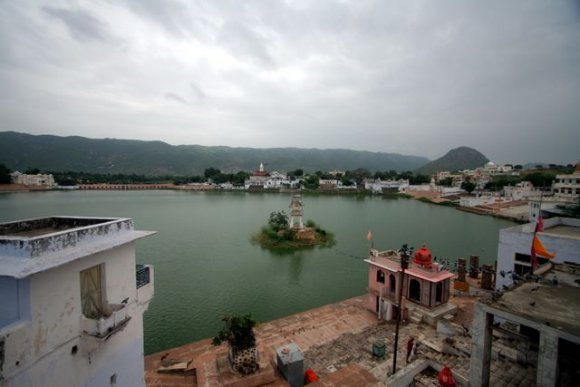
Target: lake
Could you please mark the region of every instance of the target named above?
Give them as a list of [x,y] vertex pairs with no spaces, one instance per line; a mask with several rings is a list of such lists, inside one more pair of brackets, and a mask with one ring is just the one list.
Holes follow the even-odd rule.
[[316,249],[288,254],[274,254],[251,243],[250,238],[266,223],[270,212],[288,210],[291,194],[163,191],[52,191],[42,192],[0,194],[0,222],[53,215],[133,217],[137,229],[158,231],[157,235],[137,242],[137,262],[153,264],[155,268],[155,296],[144,318],[146,354],[162,350],[212,336],[220,329],[222,315],[251,312],[258,321],[266,321],[366,293],[367,284],[367,265],[363,261],[368,251],[367,231],[372,230],[375,246],[378,250],[397,249],[404,243],[417,247],[425,243],[436,256],[454,261],[459,256],[480,255],[480,263],[491,263],[496,259],[499,229],[514,225],[508,221],[461,212],[454,209],[407,199],[385,199],[381,197],[353,196],[303,195],[305,221],[310,218],[335,236],[336,245],[329,249]]

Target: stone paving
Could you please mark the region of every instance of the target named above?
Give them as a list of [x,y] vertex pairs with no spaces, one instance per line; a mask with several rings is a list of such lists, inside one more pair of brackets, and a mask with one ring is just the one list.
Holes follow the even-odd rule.
[[[390,322],[377,322],[375,314],[366,309],[367,296],[365,295],[262,324],[256,328],[256,336],[262,362],[275,360],[275,349],[291,342],[296,343],[304,353],[305,368],[312,368],[321,378],[317,386],[384,386],[384,380],[391,371],[395,324]],[[226,345],[215,347],[207,339],[145,357],[145,377],[147,386],[222,386],[215,360],[227,353]],[[417,358],[429,358],[449,367],[469,380],[469,355],[471,347],[471,339],[465,332],[461,325],[455,324],[457,333],[450,342],[433,328],[424,324],[409,323],[400,327],[397,370],[405,366],[406,344],[411,335],[419,342]],[[524,367],[501,356],[491,362],[491,386],[534,386],[536,368]],[[190,372],[183,374],[163,374],[156,372],[165,353],[167,358],[183,361],[192,360]],[[470,315],[475,298],[467,297],[456,301],[460,304],[457,321],[464,322]],[[372,355],[372,345],[377,341],[385,343],[387,352],[386,359],[375,359]],[[416,378],[416,385],[430,386],[435,380],[432,373],[425,372]],[[493,348],[508,351],[511,343],[501,343],[495,339]],[[288,386],[277,372],[277,380],[268,386]],[[450,348],[455,355],[443,354],[443,348]]]

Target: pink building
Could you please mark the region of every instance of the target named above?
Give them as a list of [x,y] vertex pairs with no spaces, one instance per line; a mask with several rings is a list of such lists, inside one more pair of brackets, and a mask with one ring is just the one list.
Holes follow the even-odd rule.
[[[431,324],[436,324],[437,320],[455,311],[456,307],[448,302],[450,296],[451,280],[455,275],[447,270],[443,270],[437,262],[433,262],[431,252],[424,246],[417,251],[405,271],[403,286],[403,317],[417,322],[424,320]],[[364,260],[369,264],[368,290],[369,294],[368,308],[378,314],[378,318],[382,320],[392,320],[397,318],[401,275],[402,276],[400,255],[397,251],[391,250],[380,252],[372,249],[369,259]]]

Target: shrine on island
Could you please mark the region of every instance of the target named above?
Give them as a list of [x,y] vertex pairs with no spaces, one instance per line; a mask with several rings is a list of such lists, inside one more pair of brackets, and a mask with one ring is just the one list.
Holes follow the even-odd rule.
[[285,211],[276,212],[272,212],[267,226],[262,228],[259,234],[252,237],[252,241],[258,243],[265,248],[281,251],[290,251],[303,248],[311,248],[316,246],[323,247],[330,247],[335,243],[333,235],[320,227],[314,221],[310,220],[304,223],[303,214],[303,203],[299,194],[294,194],[291,199],[289,206],[290,212],[288,216]]
[[400,310],[399,305],[400,298],[403,312],[402,319],[409,319],[415,322],[424,321],[435,326],[437,321],[447,315],[455,313],[456,306],[449,303],[451,283],[454,274],[433,260],[432,254],[426,246],[422,246],[420,249],[416,250],[403,274],[400,252],[393,250],[379,251],[371,248],[369,258],[365,260],[369,266],[368,279],[368,308],[377,314],[378,319],[387,321],[396,319]]
[[290,229],[304,229],[303,216],[303,204],[298,194],[292,196],[291,202],[289,206],[290,209],[289,226]]

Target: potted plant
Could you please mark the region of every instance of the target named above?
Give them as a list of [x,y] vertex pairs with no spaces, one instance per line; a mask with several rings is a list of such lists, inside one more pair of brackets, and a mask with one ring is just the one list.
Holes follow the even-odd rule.
[[250,374],[258,370],[258,352],[256,346],[256,341],[253,329],[257,323],[250,314],[240,316],[227,316],[222,318],[224,326],[213,339],[213,345],[219,345],[225,341],[229,343],[229,359],[233,369],[243,374]]

